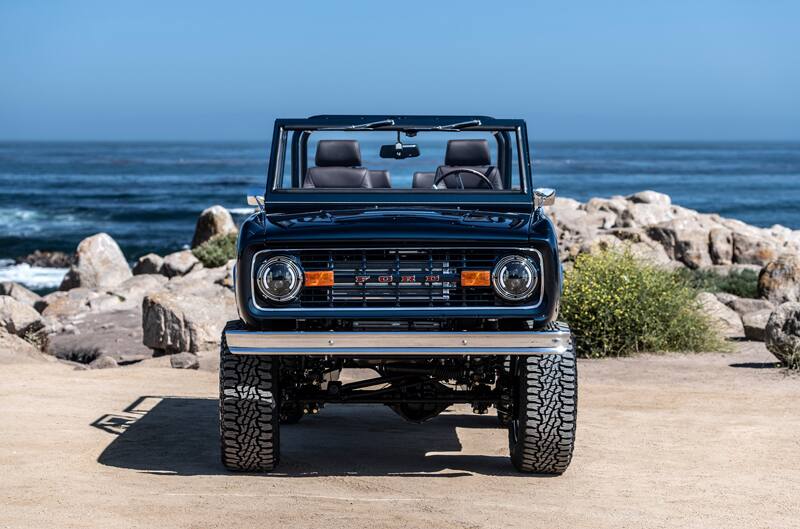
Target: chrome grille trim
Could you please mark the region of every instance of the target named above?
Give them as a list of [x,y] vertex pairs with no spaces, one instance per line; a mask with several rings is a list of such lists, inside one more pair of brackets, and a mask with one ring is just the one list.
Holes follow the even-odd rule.
[[[357,288],[361,290],[375,290],[374,296],[355,295],[345,296],[340,292],[325,305],[316,304],[305,306],[264,306],[260,304],[254,287],[258,259],[261,254],[282,254],[298,256],[305,270],[308,265],[302,253],[341,252],[358,252],[361,262],[364,254],[371,251],[389,251],[402,253],[463,252],[473,251],[490,253],[494,252],[493,263],[504,252],[515,251],[535,257],[540,275],[544,274],[544,261],[540,251],[532,248],[508,247],[467,247],[394,248],[384,247],[362,248],[271,248],[258,251],[253,256],[253,265],[251,269],[251,290],[252,302],[255,308],[263,311],[287,313],[301,313],[307,310],[327,312],[335,312],[341,310],[364,312],[385,309],[402,312],[441,308],[449,311],[490,309],[500,311],[504,309],[536,309],[542,304],[544,297],[544,281],[540,278],[537,297],[531,299],[529,304],[496,304],[456,305],[444,304],[450,301],[445,295],[449,295],[449,290],[461,288],[458,283],[458,264],[451,266],[449,262],[442,263],[433,262],[440,266],[432,268],[429,272],[445,274],[450,269],[456,280],[427,284],[414,282],[401,284],[359,284],[337,280],[333,288],[323,287],[314,287],[307,290],[332,291],[338,287]],[[410,292],[404,292],[401,298],[402,304],[389,304],[388,290],[393,292],[392,300],[398,299],[398,293],[405,289],[421,289],[425,289],[426,293],[414,294]],[[384,305],[358,306],[351,304],[344,304],[337,306],[328,306],[337,301],[353,302],[361,301],[384,302]],[[348,275],[347,269],[342,271],[338,268],[323,268],[320,261],[312,261],[311,270],[334,269],[337,276]],[[377,268],[371,263],[366,273],[386,273],[386,268]],[[419,267],[407,267],[393,270],[399,273],[404,271],[420,273]],[[432,297],[431,289],[442,291],[441,298]],[[492,286],[485,288],[491,291],[492,299],[496,298]],[[348,273],[353,276],[359,274],[360,269]],[[421,303],[410,305],[405,303],[416,301]],[[296,299],[301,300],[306,290]],[[329,259],[325,259],[325,264],[329,264]],[[432,300],[441,304],[431,304]],[[380,294],[382,288],[386,293]],[[391,260],[384,260],[387,264]]]

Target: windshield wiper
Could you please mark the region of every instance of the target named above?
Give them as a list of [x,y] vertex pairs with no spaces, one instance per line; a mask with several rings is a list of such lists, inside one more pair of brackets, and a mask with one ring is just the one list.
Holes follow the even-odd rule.
[[395,124],[395,121],[392,119],[388,119],[384,120],[374,122],[352,125],[343,128],[347,130],[370,129],[378,127],[391,126]]
[[482,124],[480,120],[473,120],[451,124],[435,126],[434,129],[437,130],[459,130],[463,128],[478,126]]

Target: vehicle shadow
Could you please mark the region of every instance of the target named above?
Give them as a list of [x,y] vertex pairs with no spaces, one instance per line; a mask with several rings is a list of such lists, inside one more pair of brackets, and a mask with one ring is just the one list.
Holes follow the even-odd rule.
[[[447,412],[424,424],[409,424],[383,405],[329,405],[318,415],[304,418],[299,424],[281,426],[281,461],[277,472],[269,475],[283,477],[343,476],[412,476],[453,477],[476,474],[489,475],[517,475],[506,455],[463,455],[456,428],[481,428],[505,441],[505,432],[498,429],[496,417]],[[120,413],[106,414],[90,425],[116,436],[97,459],[103,465],[161,474],[194,475],[228,474],[219,458],[217,399],[142,396]]]

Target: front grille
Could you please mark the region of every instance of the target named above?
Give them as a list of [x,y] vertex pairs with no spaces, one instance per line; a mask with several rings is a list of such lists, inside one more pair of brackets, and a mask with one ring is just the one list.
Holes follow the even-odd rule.
[[[334,287],[307,287],[303,289],[297,301],[289,306],[303,308],[370,308],[395,307],[486,307],[504,303],[495,294],[492,287],[461,287],[460,275],[463,270],[492,270],[498,259],[510,253],[520,253],[520,250],[496,249],[332,249],[318,250],[269,251],[264,254],[290,254],[297,257],[306,272],[334,270]],[[539,260],[534,258],[537,267],[541,266]]]

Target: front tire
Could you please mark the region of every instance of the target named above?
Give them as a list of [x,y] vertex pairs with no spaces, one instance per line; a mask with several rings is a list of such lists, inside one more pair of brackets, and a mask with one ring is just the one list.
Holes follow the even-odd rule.
[[515,375],[516,392],[512,419],[509,424],[509,434],[510,454],[513,465],[521,472],[560,475],[566,470],[571,461],[575,442],[577,405],[577,370],[574,347],[570,346],[562,355],[539,355],[516,358]]
[[225,330],[241,329],[241,322],[235,321],[227,323],[221,339],[220,380],[219,400],[221,456],[222,462],[229,470],[257,472],[274,470],[279,461],[279,430],[280,408],[278,387],[279,359],[271,356],[233,355],[226,344]]

